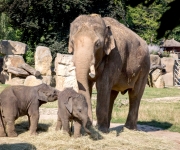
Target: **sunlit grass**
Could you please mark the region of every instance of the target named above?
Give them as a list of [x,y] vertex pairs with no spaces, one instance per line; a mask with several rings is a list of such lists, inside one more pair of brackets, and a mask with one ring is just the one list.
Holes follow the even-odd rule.
[[25,118],[21,118],[20,121],[18,118],[16,129],[18,132],[18,137],[10,138],[5,137],[1,137],[0,145],[0,149],[11,150],[11,149],[16,150],[24,149],[29,150],[67,150],[116,150],[120,149],[127,150],[143,150],[147,149],[154,150],[166,150],[164,149],[172,150],[177,149],[178,145],[174,142],[168,140],[162,137],[156,137],[150,134],[145,132],[135,131],[131,131],[125,128],[123,129],[121,125],[116,129],[112,129],[109,134],[104,134],[93,127],[90,129],[92,134],[91,136],[85,135],[79,138],[71,137],[65,133],[61,131],[55,131],[56,122],[52,120],[40,120],[38,127],[38,136],[30,136],[27,127],[27,122],[22,120]]

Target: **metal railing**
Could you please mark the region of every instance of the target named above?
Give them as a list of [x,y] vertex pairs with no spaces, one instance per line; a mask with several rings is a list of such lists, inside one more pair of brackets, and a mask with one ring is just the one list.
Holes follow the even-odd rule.
[[175,59],[174,70],[174,82],[175,86],[180,86],[180,59]]

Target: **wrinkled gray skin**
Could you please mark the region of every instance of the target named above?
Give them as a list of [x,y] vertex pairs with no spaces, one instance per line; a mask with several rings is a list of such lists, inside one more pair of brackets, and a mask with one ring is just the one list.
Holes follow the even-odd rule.
[[119,92],[125,94],[128,90],[129,98],[129,111],[125,126],[130,129],[137,129],[137,125],[138,113],[140,102],[145,87],[150,66],[150,61],[148,47],[145,41],[132,31],[116,20],[112,18],[108,17],[103,18],[100,16],[95,14],[93,15],[82,15],[78,17],[71,23],[70,32],[69,45],[68,49],[69,53],[73,53],[73,62],[76,69],[76,75],[79,89],[79,93],[82,93],[86,98],[88,106],[88,116],[92,123],[92,115],[91,96],[93,83],[96,82],[97,94],[97,104],[96,109],[97,121],[98,129],[104,132],[108,132],[108,130],[110,123],[113,105],[116,98]]
[[36,131],[39,118],[39,107],[43,104],[48,102],[52,102],[56,100],[57,100],[58,91],[51,87],[45,84],[41,84],[41,85],[31,87],[29,86],[20,86],[22,85],[17,86],[13,86],[9,87],[2,91],[0,95],[0,136],[2,137],[7,135],[9,137],[13,137],[17,136],[17,134],[15,130],[15,121],[18,117],[22,116],[27,115],[28,117],[30,128],[30,134],[37,135]]
[[71,134],[70,131],[69,121],[74,121],[74,137],[78,137],[80,136],[80,132],[81,126],[83,126],[85,131],[89,134],[90,134],[90,132],[86,127],[87,122],[88,118],[88,110],[87,103],[85,97],[81,94],[78,93],[71,88],[66,88],[64,91],[60,92],[59,96],[58,94],[58,116],[56,130],[60,130],[63,126],[63,130]]

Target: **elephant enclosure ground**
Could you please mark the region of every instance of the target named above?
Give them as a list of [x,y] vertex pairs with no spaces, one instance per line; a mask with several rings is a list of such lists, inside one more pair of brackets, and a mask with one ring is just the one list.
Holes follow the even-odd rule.
[[[146,88],[140,108],[139,112],[139,116],[138,127],[139,131],[131,131],[123,127],[126,118],[128,107],[127,95],[123,96],[119,95],[116,100],[113,111],[112,117],[112,121],[109,134],[104,134],[100,132],[94,127],[91,128],[92,135],[90,136],[85,134],[81,137],[76,139],[67,135],[61,131],[55,131],[56,122],[57,116],[57,101],[52,103],[48,103],[41,106],[40,111],[40,120],[38,126],[38,136],[30,136],[28,130],[27,116],[19,118],[16,122],[16,129],[18,133],[18,137],[11,138],[5,137],[0,137],[0,149],[5,150],[19,150],[23,149],[30,150],[69,150],[76,150],[74,149],[83,150],[116,150],[120,149],[127,150],[158,150],[178,150],[180,146],[180,116],[179,118],[180,110],[180,96],[178,93],[180,89],[176,88],[158,89]],[[96,91],[93,91],[93,105],[94,119],[95,120]],[[94,126],[96,124],[94,120]]]

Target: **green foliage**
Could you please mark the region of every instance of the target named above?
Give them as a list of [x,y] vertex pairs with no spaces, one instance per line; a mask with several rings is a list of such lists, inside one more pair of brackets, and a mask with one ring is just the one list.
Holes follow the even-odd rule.
[[9,23],[9,18],[5,15],[7,14],[1,13],[0,16],[0,40],[10,40],[19,41],[20,39],[21,34],[20,30],[15,30],[11,27]]
[[29,48],[24,56],[26,63],[30,65],[34,65],[34,51],[33,51],[30,49]]
[[[6,13],[10,19],[10,23],[15,30],[21,30],[22,34],[20,41],[26,43],[32,47],[36,47],[36,45],[42,45],[53,48],[53,51],[56,51],[64,53],[67,48],[68,37],[70,24],[75,18],[81,14],[99,13],[103,16],[110,16],[115,18],[119,20],[124,19],[125,14],[121,0],[97,0],[93,1],[89,0],[77,0],[73,1],[69,0],[45,0],[41,1],[31,0],[27,1],[11,0],[5,1],[7,0],[0,0],[0,12]],[[59,48],[57,47],[58,43],[60,46]]]

